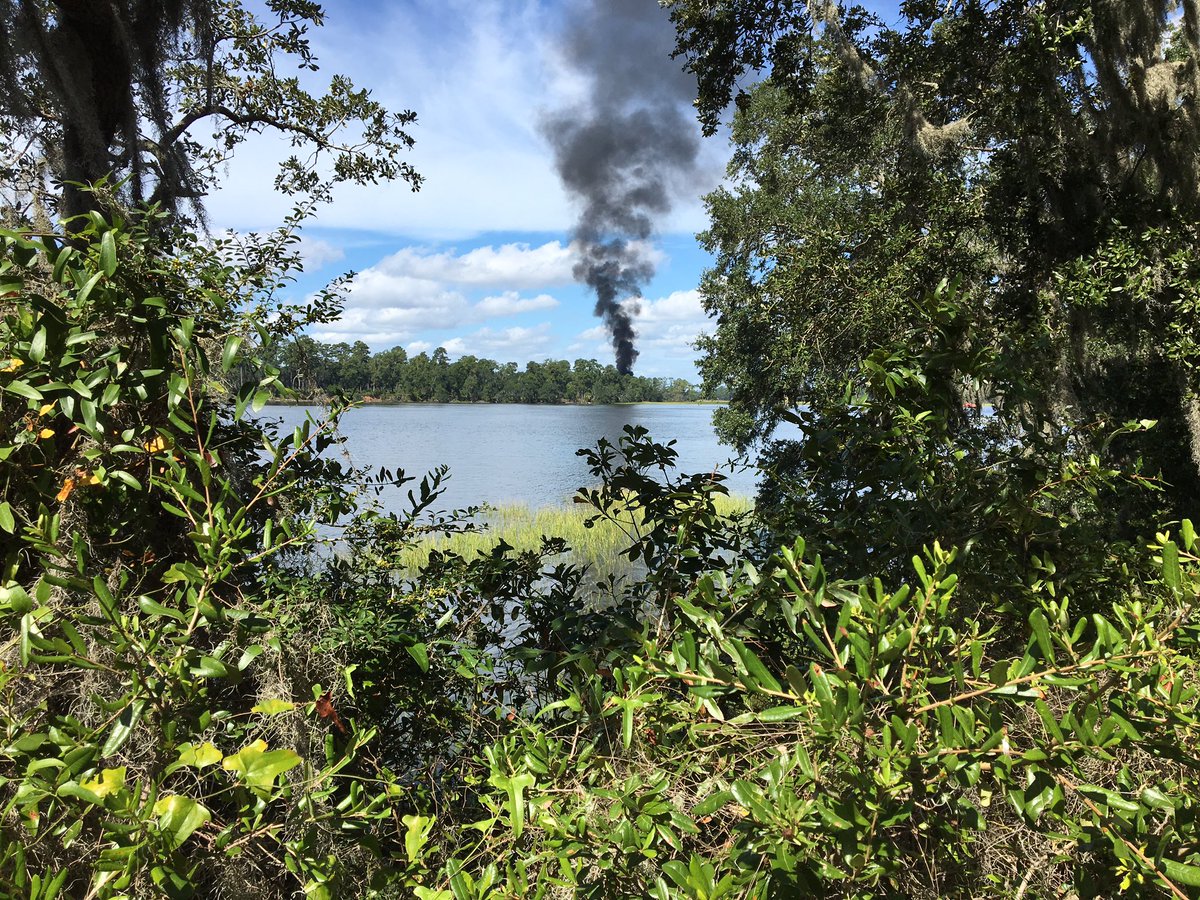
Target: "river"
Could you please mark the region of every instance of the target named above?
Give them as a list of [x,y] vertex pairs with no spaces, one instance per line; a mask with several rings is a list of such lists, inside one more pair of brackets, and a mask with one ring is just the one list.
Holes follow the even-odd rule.
[[[441,464],[449,465],[451,477],[439,508],[486,504],[523,504],[534,508],[567,502],[577,489],[595,482],[583,458],[576,455],[576,449],[593,446],[602,435],[616,443],[625,424],[644,426],[657,442],[676,441],[679,471],[691,474],[718,471],[727,476],[731,493],[753,496],[756,475],[732,463],[733,449],[719,443],[711,425],[713,406],[702,403],[602,405],[436,404],[366,405],[345,413],[340,428],[346,439],[344,448],[353,464],[375,470],[382,466],[419,476]],[[264,417],[280,420],[288,430],[303,420],[306,413],[321,418],[322,407],[275,406],[263,410]],[[381,496],[385,508],[400,502],[400,492]]]

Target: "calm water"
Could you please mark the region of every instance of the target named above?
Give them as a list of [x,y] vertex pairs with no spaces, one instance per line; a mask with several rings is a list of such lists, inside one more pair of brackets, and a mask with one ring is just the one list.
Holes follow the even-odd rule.
[[[583,459],[575,455],[576,449],[593,446],[602,435],[615,444],[625,424],[644,426],[660,444],[675,439],[679,471],[691,474],[719,470],[728,476],[730,491],[748,496],[754,493],[754,473],[730,468],[732,449],[718,443],[710,423],[714,406],[695,404],[640,404],[608,406],[408,404],[393,406],[365,406],[350,411],[341,419],[346,450],[355,466],[401,468],[409,475],[420,475],[440,464],[449,465],[451,477],[439,508],[459,507],[487,502],[492,504],[521,503],[535,507],[565,503],[579,487],[595,483]],[[262,415],[280,420],[288,430],[303,420],[306,411],[319,419],[321,407],[268,407]]]

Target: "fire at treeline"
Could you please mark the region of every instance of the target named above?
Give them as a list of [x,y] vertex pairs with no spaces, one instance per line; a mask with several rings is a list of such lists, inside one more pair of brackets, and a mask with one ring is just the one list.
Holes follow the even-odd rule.
[[467,355],[451,362],[445,348],[410,356],[402,346],[373,354],[364,342],[327,344],[305,336],[278,346],[269,361],[280,370],[280,382],[299,400],[320,400],[338,393],[370,401],[399,402],[567,403],[674,402],[727,399],[723,389],[706,398],[700,387],[683,379],[655,378],[620,373],[613,364],[604,365],[593,359],[529,361],[522,370],[516,362],[503,362]]

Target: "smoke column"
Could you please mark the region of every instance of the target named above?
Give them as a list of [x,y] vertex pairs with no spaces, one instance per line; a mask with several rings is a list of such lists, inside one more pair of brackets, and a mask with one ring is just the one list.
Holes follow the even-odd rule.
[[572,236],[581,256],[573,271],[576,279],[590,286],[596,294],[595,314],[602,317],[611,335],[618,371],[629,374],[638,355],[632,318],[620,300],[641,295],[641,288],[655,273],[644,242],[653,235],[655,223],[668,213],[678,190],[693,185],[701,139],[690,109],[695,85],[671,56],[675,34],[665,11],[650,0],[587,0],[566,30],[562,50],[565,62],[576,69],[588,86],[588,98],[580,106],[551,113],[542,121],[542,130],[554,148],[558,174],[581,208]]

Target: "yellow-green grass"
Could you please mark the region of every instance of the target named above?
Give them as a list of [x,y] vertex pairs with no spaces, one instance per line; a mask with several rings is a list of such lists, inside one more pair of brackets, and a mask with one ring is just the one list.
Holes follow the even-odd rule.
[[[412,570],[424,565],[431,551],[452,551],[468,559],[490,551],[502,540],[518,551],[535,550],[541,548],[543,536],[563,538],[570,547],[563,560],[593,567],[598,574],[620,573],[629,567],[618,555],[636,538],[636,526],[629,517],[623,517],[624,528],[606,520],[597,520],[591,529],[584,524],[595,512],[589,504],[578,504],[534,508],[521,504],[485,508],[477,520],[483,528],[479,531],[427,539],[411,549],[401,563]],[[723,516],[748,511],[753,502],[744,496],[716,496],[716,509]]]

